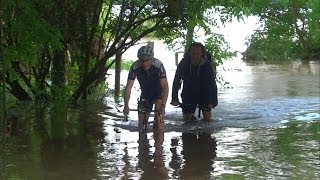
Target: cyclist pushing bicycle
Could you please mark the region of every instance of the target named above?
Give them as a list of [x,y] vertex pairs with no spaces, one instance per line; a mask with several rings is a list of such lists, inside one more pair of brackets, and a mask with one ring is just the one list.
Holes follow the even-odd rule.
[[[182,108],[183,118],[186,122],[190,121],[194,118],[194,114],[197,107],[202,111],[204,121],[209,122],[212,120],[211,116],[211,109],[218,105],[217,90],[216,79],[215,81],[216,72],[215,65],[210,54],[201,43],[197,42],[193,42],[190,46],[187,52],[183,58],[178,65],[176,71],[172,87],[172,100],[170,104],[174,106],[178,106],[178,105]],[[183,86],[181,94],[182,104],[180,102],[178,96],[178,92],[181,87],[181,83],[183,83]]]
[[138,102],[138,111],[139,129],[146,129],[147,122],[149,118],[152,111],[154,111],[154,121],[153,128],[156,130],[164,130],[165,126],[163,120],[163,116],[165,112],[165,107],[168,96],[168,85],[166,73],[165,69],[162,63],[158,58],[154,58],[154,54],[153,47],[147,45],[141,47],[138,51],[137,55],[138,59],[131,65],[126,86],[124,92],[124,103],[123,114],[128,115],[130,110],[129,106],[129,102],[132,88],[135,80],[137,78],[140,85],[141,92],[140,96],[140,100]]

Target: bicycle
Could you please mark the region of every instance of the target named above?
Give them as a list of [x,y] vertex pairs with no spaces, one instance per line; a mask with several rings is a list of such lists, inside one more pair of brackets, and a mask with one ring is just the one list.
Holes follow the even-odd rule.
[[[150,105],[146,99],[142,99],[140,101],[138,98],[138,109],[130,109],[130,111],[138,111],[138,119],[139,127],[140,131],[143,131],[147,129],[148,120],[150,116],[150,113],[154,113],[154,115],[158,115],[160,116],[160,120],[161,124],[163,121],[163,117],[162,113],[157,113],[159,112],[155,110],[147,111],[153,106],[151,105]],[[124,121],[128,121],[128,114],[123,114],[125,115],[124,120]],[[153,128],[155,128],[155,121],[154,124]]]

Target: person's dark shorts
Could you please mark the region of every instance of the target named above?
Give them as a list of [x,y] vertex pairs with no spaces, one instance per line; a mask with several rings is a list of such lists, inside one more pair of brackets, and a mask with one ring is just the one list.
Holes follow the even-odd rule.
[[148,113],[152,111],[153,107],[153,104],[157,101],[155,100],[161,99],[162,95],[162,92],[160,88],[155,89],[149,88],[151,89],[147,89],[143,91],[142,90],[140,97],[138,101],[138,112],[141,113]]
[[156,100],[160,99],[160,97],[158,98],[150,98],[148,99],[144,98],[140,98],[140,100],[138,100],[138,113],[149,113],[151,112],[153,108],[153,104],[154,104]]
[[194,113],[197,107],[202,111],[205,112],[210,112],[211,110],[211,108],[209,108],[209,100],[207,96],[206,95],[205,97],[206,93],[201,94],[201,92],[195,92],[191,90],[193,89],[183,89],[181,96],[183,105],[182,106],[182,110],[184,114],[187,113]]
[[[185,114],[192,113],[192,115],[195,111],[197,107],[197,104],[182,104],[182,112]],[[211,111],[211,107],[210,109],[208,104],[201,104],[203,105],[198,105],[199,109],[201,109],[201,111],[209,112]]]

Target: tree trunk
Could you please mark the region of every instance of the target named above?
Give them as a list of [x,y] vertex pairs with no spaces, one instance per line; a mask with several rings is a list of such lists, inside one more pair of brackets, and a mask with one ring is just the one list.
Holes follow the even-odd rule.
[[39,61],[39,66],[38,68],[34,70],[36,86],[37,91],[35,93],[35,99],[38,100],[43,100],[47,98],[48,94],[47,95],[46,84],[46,78],[49,73],[50,69],[51,59],[48,54],[48,48],[44,49],[42,49],[41,54]]
[[192,23],[188,23],[188,27],[187,32],[186,39],[185,52],[187,52],[189,47],[193,41],[194,33],[195,24]]
[[121,60],[122,54],[118,52],[117,54],[116,52],[115,63],[115,86],[114,95],[115,97],[119,97],[120,93],[120,79],[121,75],[120,77],[121,73]]
[[29,101],[33,99],[29,96],[29,95],[22,87],[17,80],[13,81],[8,81],[7,79],[7,84],[9,84],[12,90],[11,89],[11,94],[16,97],[19,101]]
[[65,77],[65,57],[64,52],[57,52],[54,56],[52,64],[52,85],[58,87],[64,87],[65,85],[66,80]]
[[75,102],[77,101],[83,92],[84,91],[88,88],[88,86],[92,84],[97,78],[98,77],[97,73],[94,72],[94,71],[90,71],[92,72],[88,74],[86,81],[82,81],[78,88],[76,89],[71,98],[72,101]]
[[61,106],[66,104],[65,99],[66,96],[65,91],[66,86],[65,67],[65,54],[62,50],[61,52],[57,52],[54,56],[52,64],[52,81],[51,92],[53,99],[54,104],[61,104]]
[[[2,146],[2,144],[5,144],[5,138],[7,122],[7,115],[6,98],[5,83],[6,79],[5,68],[6,70],[2,53],[2,43],[0,46],[0,59],[2,60],[1,63],[1,71],[2,69],[1,75],[1,79],[0,81],[2,86],[0,92],[2,92],[1,97],[1,112],[2,112],[0,116],[1,117],[0,120],[2,122],[1,127],[2,134],[0,134],[2,138],[1,139],[1,149],[5,149]],[[2,23],[0,23],[0,32],[2,32]],[[0,33],[0,38],[2,41],[2,33]],[[0,15],[2,14],[0,11]],[[2,21],[1,17],[0,20],[1,21]],[[0,5],[1,7],[1,3]]]

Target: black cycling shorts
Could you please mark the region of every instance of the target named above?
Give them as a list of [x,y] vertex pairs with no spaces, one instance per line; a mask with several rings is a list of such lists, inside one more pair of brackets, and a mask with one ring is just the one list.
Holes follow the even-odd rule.
[[151,112],[153,108],[153,104],[155,103],[155,99],[150,99],[140,98],[140,100],[138,102],[138,113],[149,113]]

